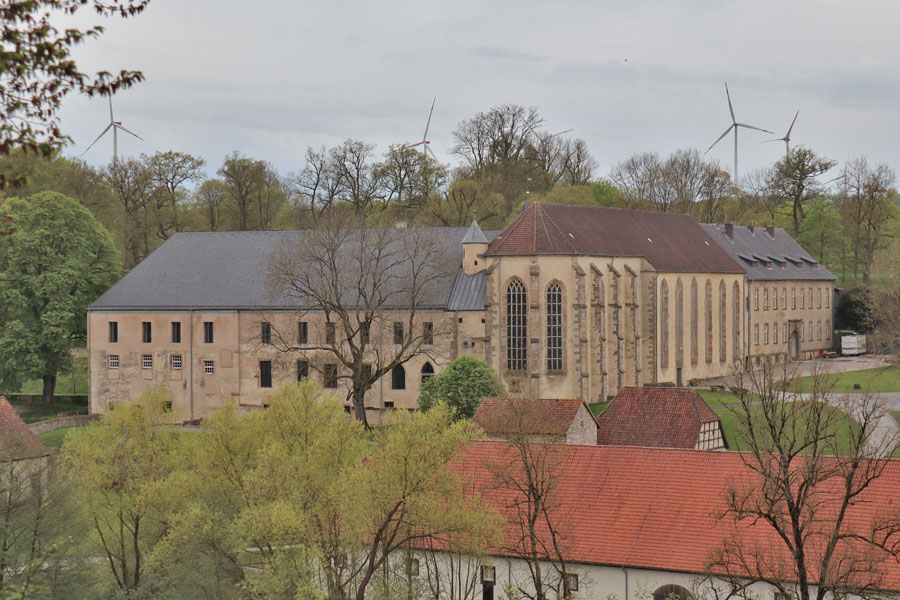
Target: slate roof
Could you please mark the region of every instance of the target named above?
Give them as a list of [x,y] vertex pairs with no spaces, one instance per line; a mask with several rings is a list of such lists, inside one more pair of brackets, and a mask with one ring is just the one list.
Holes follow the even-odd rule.
[[0,396],[0,460],[19,460],[42,457],[50,454],[49,450],[36,436],[24,422],[4,396]]
[[598,445],[658,447],[694,449],[697,444],[702,424],[711,421],[720,422],[720,418],[694,390],[682,388],[644,387],[626,387],[619,391],[607,408],[598,417]]
[[[488,434],[512,434],[516,433],[540,435],[566,436],[579,410],[583,406],[592,417],[590,410],[582,399],[514,399],[490,397],[483,400],[473,418],[473,422]],[[509,415],[514,411],[514,416]]]
[[550,254],[608,256],[643,256],[656,270],[675,272],[715,272],[742,273],[743,269],[711,239],[690,216],[682,214],[628,210],[614,208],[533,203],[491,242],[484,256],[517,255],[545,255]]
[[[730,516],[717,521],[716,515],[724,514],[726,490],[732,485],[744,490],[755,480],[741,453],[649,448],[551,444],[545,463],[554,465],[554,514],[560,515],[566,557],[569,562],[704,574],[711,554],[731,535],[737,535],[745,549],[756,545],[771,549],[769,557],[777,569],[782,563],[783,544],[763,521],[735,523]],[[480,441],[470,444],[451,466],[480,494],[480,501],[512,519],[518,495],[498,482],[497,474],[519,462],[517,452],[508,442]],[[884,516],[897,514],[896,490],[900,488],[900,461],[889,460],[881,476],[848,509],[845,531],[869,531]],[[884,589],[900,590],[900,563],[876,551],[873,565],[883,573]],[[816,516],[826,521],[835,508],[835,498],[822,494]],[[505,528],[505,545],[513,545],[522,535],[513,523]],[[887,546],[900,544],[900,531],[888,532]],[[487,552],[496,556],[509,555],[498,547]],[[547,531],[539,531],[546,541]]]
[[481,229],[474,217],[473,220],[464,237],[461,243],[464,244],[471,243],[488,244],[489,242],[487,237]]
[[458,311],[477,310],[485,310],[485,302],[486,273],[482,271],[469,275],[466,274],[460,269],[454,282],[447,305],[448,310]]
[[[275,251],[284,244],[300,243],[309,231],[255,231],[251,232],[186,232],[174,234],[136,266],[89,307],[91,311],[123,310],[168,310],[201,309],[213,310],[252,309],[287,310],[297,308],[297,301],[287,297],[270,298],[266,290],[268,264]],[[446,276],[440,278],[429,290],[430,299],[423,308],[443,309],[447,306],[462,259],[461,241],[468,231],[465,227],[416,230],[438,248]],[[400,237],[412,229],[390,230]],[[497,232],[486,232],[486,236],[492,238]],[[403,306],[386,306],[399,309]]]
[[[816,261],[782,228],[774,228],[739,226],[733,226],[733,237],[728,236],[725,225],[717,224],[702,224],[701,226],[713,241],[741,265],[749,280],[806,280],[835,281],[836,277]],[[772,263],[772,268],[767,268],[767,263]]]

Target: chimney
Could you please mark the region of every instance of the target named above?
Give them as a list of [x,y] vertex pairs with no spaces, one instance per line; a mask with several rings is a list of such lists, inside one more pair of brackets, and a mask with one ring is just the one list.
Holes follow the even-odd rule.
[[747,225],[748,230],[751,234],[755,235],[755,228],[753,225],[749,225],[748,227]]
[[775,228],[772,226],[767,226],[766,229],[767,233],[771,236],[770,237],[774,239],[775,235]]
[[724,227],[725,227],[725,234],[732,240],[734,240],[734,233],[733,224],[731,223],[726,223]]

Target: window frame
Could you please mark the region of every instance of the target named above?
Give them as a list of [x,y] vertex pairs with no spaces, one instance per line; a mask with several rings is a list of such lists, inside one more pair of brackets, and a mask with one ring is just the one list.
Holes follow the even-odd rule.
[[152,343],[152,322],[144,321],[142,323],[142,343]]
[[141,354],[141,370],[153,370],[153,354]]
[[170,357],[170,368],[173,370],[183,370],[183,358],[181,354],[171,354]]
[[107,367],[110,369],[119,369],[120,359],[119,354],[109,354],[107,358]]
[[181,343],[181,321],[171,321],[171,342],[176,344]]
[[401,345],[405,343],[404,327],[404,323],[401,321],[393,321],[393,343],[396,345]]
[[506,325],[505,339],[506,347],[506,367],[507,371],[522,372],[526,371],[528,366],[527,359],[528,330],[527,321],[528,316],[527,297],[527,289],[521,279],[515,278],[508,282],[505,295]]
[[108,321],[108,343],[118,343],[118,321]]
[[562,286],[556,281],[547,286],[545,294],[545,333],[546,371],[553,373],[560,373],[564,371],[563,354],[564,350],[563,329],[563,295]]
[[272,335],[272,326],[271,322],[265,321],[260,322],[260,339],[262,344],[266,344],[271,345]]
[[433,345],[434,341],[434,323],[430,321],[424,321],[423,324],[423,345]]
[[272,388],[273,373],[272,372],[272,360],[259,360],[259,388]]
[[298,344],[309,344],[309,329],[307,321],[298,321]]
[[336,344],[336,324],[333,322],[326,322],[324,331],[325,339],[325,344]]
[[406,375],[404,365],[396,365],[391,371],[391,390],[406,390]]
[[338,385],[338,368],[337,363],[326,363],[323,367],[323,389],[337,389]]
[[309,379],[309,368],[310,366],[308,360],[297,360],[296,364],[297,374],[297,382],[302,381],[302,379]]
[[210,321],[203,321],[204,331],[204,344],[213,344],[215,339],[214,330],[214,322]]
[[203,360],[203,375],[210,375],[215,374],[215,360]]

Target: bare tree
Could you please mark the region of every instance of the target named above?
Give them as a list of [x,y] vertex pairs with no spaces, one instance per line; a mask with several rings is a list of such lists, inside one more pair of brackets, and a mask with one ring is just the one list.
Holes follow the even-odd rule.
[[203,169],[205,162],[202,158],[179,152],[158,152],[149,157],[142,155],[141,160],[145,162],[150,173],[151,180],[155,186],[154,200],[157,225],[157,235],[163,240],[167,239],[173,232],[182,230],[183,224],[179,216],[179,202],[183,200],[185,192],[183,188],[185,184],[202,180],[204,176]]
[[[749,597],[752,585],[765,582],[786,597],[806,600],[853,595],[863,598],[878,595],[882,582],[881,562],[900,560],[900,511],[874,515],[871,522],[861,525],[856,515],[867,512],[867,495],[890,461],[883,460],[897,447],[897,437],[889,427],[887,433],[877,425],[885,413],[877,399],[867,393],[838,398],[829,393],[834,381],[822,373],[814,374],[811,389],[806,395],[794,391],[797,383],[791,372],[769,365],[757,371],[741,373],[739,384],[740,404],[733,410],[747,450],[741,454],[747,475],[738,476],[727,491],[725,509],[720,518],[733,521],[736,527],[710,559],[710,571],[727,586],[727,597]],[[847,414],[857,423],[848,427]]]
[[348,203],[356,214],[361,214],[371,209],[373,204],[378,198],[380,185],[373,162],[375,145],[358,140],[347,139],[342,145],[333,148],[328,152],[334,173],[340,185],[340,198]]
[[125,246],[124,258],[127,267],[133,267],[150,252],[149,231],[152,226],[148,214],[148,207],[153,198],[155,188],[150,171],[144,161],[132,158],[127,158],[111,163],[106,172],[107,181],[115,196],[122,206],[125,214],[124,234]]
[[208,179],[201,184],[197,190],[195,196],[195,200],[205,217],[207,228],[210,231],[218,231],[221,226],[222,212],[227,196],[227,190],[225,184],[219,179]]
[[352,404],[356,417],[368,426],[364,401],[365,393],[383,376],[417,356],[435,352],[431,341],[441,335],[439,322],[429,332],[419,322],[423,308],[436,306],[441,300],[438,296],[456,274],[455,250],[448,248],[426,230],[410,229],[365,229],[363,216],[347,222],[294,233],[276,251],[270,262],[267,279],[269,294],[294,305],[299,314],[314,313],[323,315],[329,334],[300,346],[294,329],[273,331],[271,343],[278,350],[308,357],[312,368],[318,368],[326,357],[335,360],[339,367],[336,377],[347,382],[347,398]]
[[427,213],[443,226],[454,227],[466,226],[471,223],[474,213],[483,226],[492,222],[501,225],[504,214],[502,210],[502,195],[485,190],[478,182],[464,179],[458,179],[442,194],[430,196],[425,206]]
[[822,194],[817,177],[822,175],[834,166],[837,162],[818,155],[809,148],[802,146],[798,146],[791,150],[789,154],[775,164],[770,175],[769,186],[773,193],[791,205],[793,226],[792,236],[798,236],[805,214],[805,208],[808,203]]
[[238,230],[243,231],[252,229],[251,218],[254,206],[258,199],[259,192],[262,185],[265,166],[264,162],[240,155],[236,150],[226,157],[218,172],[227,189],[229,203],[236,214]]
[[384,206],[392,205],[403,208],[421,208],[432,194],[436,193],[445,185],[447,174],[445,168],[432,159],[416,149],[393,145],[386,154],[384,160],[375,166],[375,177],[381,188],[379,195]]

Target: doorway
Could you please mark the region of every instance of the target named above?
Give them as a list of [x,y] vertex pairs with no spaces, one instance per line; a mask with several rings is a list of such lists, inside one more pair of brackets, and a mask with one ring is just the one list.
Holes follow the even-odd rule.
[[799,340],[797,331],[793,331],[790,336],[789,347],[789,355],[791,360],[799,360]]

